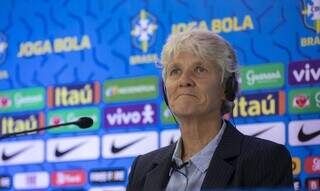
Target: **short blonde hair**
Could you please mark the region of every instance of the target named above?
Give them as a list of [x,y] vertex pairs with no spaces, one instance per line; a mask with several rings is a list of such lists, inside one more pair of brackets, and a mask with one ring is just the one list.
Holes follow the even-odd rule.
[[187,32],[182,32],[170,35],[166,43],[163,47],[161,54],[162,76],[164,82],[166,79],[166,75],[168,65],[173,62],[173,58],[181,52],[188,52],[192,53],[197,56],[204,61],[215,64],[221,69],[222,75],[221,79],[221,83],[225,84],[226,79],[228,79],[235,72],[237,78],[239,76],[237,59],[236,58],[235,52],[231,45],[224,39],[220,36],[215,33],[210,31],[202,30],[195,29]]

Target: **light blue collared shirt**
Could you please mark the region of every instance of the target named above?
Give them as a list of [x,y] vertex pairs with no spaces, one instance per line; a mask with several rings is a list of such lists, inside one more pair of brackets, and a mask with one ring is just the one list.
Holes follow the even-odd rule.
[[[223,120],[222,126],[220,130],[216,136],[200,151],[193,156],[192,156],[187,165],[180,169],[176,170],[171,169],[170,172],[171,175],[167,186],[165,191],[196,191],[200,190],[212,157],[217,147],[220,142],[222,135],[226,127],[225,121]],[[182,144],[182,139],[180,138],[177,143],[173,155],[172,160],[179,166],[183,165],[183,161],[181,160]]]

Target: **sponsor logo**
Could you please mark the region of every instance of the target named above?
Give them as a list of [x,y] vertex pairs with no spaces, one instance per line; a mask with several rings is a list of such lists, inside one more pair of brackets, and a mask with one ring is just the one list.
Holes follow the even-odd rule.
[[98,158],[99,156],[99,138],[96,136],[83,136],[79,137],[71,137],[65,138],[49,139],[47,142],[47,160],[50,162],[74,161],[81,160],[93,160]]
[[11,181],[11,177],[6,175],[0,175],[0,189],[10,189],[12,184]]
[[253,90],[257,89],[274,88],[282,87],[284,84],[284,68],[283,64],[273,64],[269,63],[271,64],[258,65],[254,66],[249,66],[241,68],[241,89],[244,90]]
[[172,33],[176,33],[185,31],[189,31],[195,28],[206,30],[210,30],[216,33],[221,33],[238,32],[250,30],[254,30],[254,25],[252,19],[250,15],[246,15],[242,18],[236,16],[232,17],[226,17],[219,19],[216,18],[211,20],[212,21],[208,23],[204,20],[198,21],[191,21],[188,23],[179,23],[172,25]]
[[165,130],[161,132],[160,137],[160,147],[164,147],[169,145],[172,144],[173,144],[180,138],[181,134],[180,136],[180,131],[177,129],[172,129],[168,130]]
[[64,156],[65,155],[82,146],[85,142],[81,142],[81,143],[75,145],[69,148],[62,150],[59,149],[58,144],[57,147],[55,149],[55,157],[59,158]]
[[6,37],[3,33],[0,32],[0,65],[2,62],[3,64],[6,59],[8,45]]
[[293,146],[308,145],[315,145],[320,144],[320,132],[319,128],[320,120],[300,120],[298,121],[291,121],[289,124],[289,144]]
[[13,152],[13,153],[8,154],[5,149],[2,151],[2,153],[1,157],[2,161],[7,161],[12,159],[17,156],[26,151],[31,147],[27,146],[25,147]]
[[166,102],[162,102],[161,107],[161,120],[163,124],[176,124],[175,120],[174,119],[173,115],[168,107],[165,103]]
[[276,122],[274,123],[258,123],[247,125],[237,125],[237,129],[244,134],[251,136],[257,137],[263,139],[269,140],[275,142],[279,144],[285,144],[285,124],[281,122]]
[[19,111],[36,110],[44,108],[45,102],[45,89],[43,88],[29,88],[25,89],[22,89],[5,91],[1,91],[0,94],[0,113],[5,112],[15,112]]
[[69,170],[65,171],[61,171],[53,172],[51,175],[51,185],[54,186],[80,186],[85,184],[86,182],[86,175],[85,171],[81,170]]
[[320,44],[320,37],[318,36],[312,36],[314,37],[310,36],[312,37],[308,36],[310,37],[304,37],[300,38],[300,46],[302,47],[315,46],[319,46]]
[[144,139],[146,137],[142,137],[140,138],[139,138],[123,145],[121,146],[116,146],[114,141],[112,142],[111,151],[114,154],[121,152],[121,151],[126,149],[130,147]]
[[[24,131],[40,129],[40,128],[44,127],[44,115],[42,112],[38,114],[21,115],[13,116],[6,116],[0,117],[0,135],[2,136],[11,134],[15,133],[19,133]],[[38,133],[42,131],[37,131],[39,132],[32,132],[34,133]]]
[[306,184],[307,190],[316,191],[320,189],[320,178],[307,178],[306,180]]
[[134,47],[139,49],[144,52],[147,52],[148,48],[154,45],[156,38],[156,31],[158,27],[156,18],[151,14],[145,10],[141,10],[139,14],[140,15],[135,16],[132,21],[132,29],[131,33],[132,39],[132,43]]
[[90,188],[89,191],[124,191],[127,189],[123,186],[106,186],[102,187]]
[[308,29],[316,32],[316,35],[314,36],[309,36],[300,38],[300,47],[316,46],[320,45],[320,38],[318,34],[320,33],[320,1],[318,0],[302,0],[302,10],[303,22],[306,28],[308,28]]
[[55,87],[49,87],[48,90],[48,104],[49,108],[56,107],[76,106],[92,104],[96,104],[99,103],[100,99],[100,84],[97,82],[96,82],[89,84],[89,83],[78,85],[74,85]]
[[305,61],[297,62],[293,62],[289,64],[289,72],[288,70],[289,78],[289,84],[292,85],[311,84],[313,84],[320,83],[320,60],[314,60],[310,61]]
[[292,113],[296,114],[303,113],[319,113],[320,111],[320,88],[305,88],[301,89],[291,90],[289,93],[289,112]]
[[293,182],[294,190],[296,191],[301,190],[301,183],[300,179],[294,179]]
[[39,172],[18,173],[14,175],[13,181],[14,179],[14,185],[15,189],[43,189],[48,187],[49,185],[49,175],[47,172],[43,171],[39,171]]
[[302,109],[308,107],[310,105],[310,101],[308,96],[303,94],[299,94],[301,95],[297,95],[293,97],[293,99],[292,103],[293,107]]
[[299,129],[298,137],[299,141],[303,142],[307,142],[307,141],[311,140],[320,135],[320,130],[312,132],[313,133],[304,133],[303,129],[304,125],[302,124],[300,131]]
[[1,153],[0,166],[7,165],[29,164],[36,163],[40,163],[44,161],[44,145],[43,141],[39,140],[34,140],[32,141],[26,141],[8,142],[0,143],[0,149]]
[[301,171],[301,162],[300,158],[296,157],[292,157],[292,169],[293,175],[298,175]]
[[309,173],[310,174],[319,174],[320,172],[320,158],[319,156],[317,157],[307,157],[304,164],[305,168],[305,172]]
[[112,134],[106,135],[104,136],[102,142],[103,142],[102,153],[104,158],[109,158],[128,157],[132,157],[149,152],[158,148],[158,136],[156,132],[151,132],[146,131],[146,132],[129,133],[119,134]]
[[126,178],[126,173],[125,169],[96,169],[98,170],[94,170],[90,171],[89,176],[89,182],[92,184],[101,184],[117,182],[124,182]]
[[303,9],[302,14],[304,19],[303,20],[305,27],[314,31],[318,33],[320,33],[320,1],[318,0],[302,0],[303,5]]
[[69,52],[82,51],[87,49],[91,49],[91,44],[90,39],[88,35],[84,35],[80,37],[74,36],[70,36],[61,38],[57,38],[52,41],[48,39],[44,40],[33,41],[28,41],[20,43],[20,46],[19,51],[16,56],[20,58],[25,57],[38,56],[51,54],[54,53],[60,53]]
[[132,26],[131,35],[132,46],[142,51],[143,55],[138,55],[130,56],[130,62],[128,62],[132,65],[141,64],[152,63],[156,63],[159,59],[157,54],[146,54],[150,48],[150,47],[154,46],[155,42],[156,42],[157,32],[156,33],[158,26],[156,17],[154,16],[150,13],[144,10],[141,10],[139,14],[134,17],[133,18],[131,22],[131,28]]
[[156,104],[138,104],[136,105],[123,106],[113,107],[108,107],[104,110],[105,122],[105,126],[106,128],[113,127],[129,127],[136,126],[155,125],[157,122],[157,108]]
[[93,107],[91,108],[71,109],[67,109],[50,111],[48,112],[47,123],[47,124],[52,125],[57,125],[63,123],[74,121],[78,120],[81,117],[89,117],[93,119],[93,124],[90,128],[84,129],[82,129],[75,125],[69,125],[64,127],[49,129],[48,132],[53,133],[77,132],[83,132],[96,130],[99,128],[100,122],[100,113],[98,108]]
[[150,77],[144,77],[125,79],[111,80],[105,81],[104,86],[104,101],[107,103],[111,103],[124,101],[143,100],[149,99],[153,99],[157,98],[158,94],[158,78],[153,76],[148,76]]
[[277,92],[264,93],[256,94],[251,94],[243,95],[239,97],[236,98],[234,102],[233,117],[253,117],[260,116],[279,115],[283,115],[285,112],[285,95],[284,91],[281,91]]

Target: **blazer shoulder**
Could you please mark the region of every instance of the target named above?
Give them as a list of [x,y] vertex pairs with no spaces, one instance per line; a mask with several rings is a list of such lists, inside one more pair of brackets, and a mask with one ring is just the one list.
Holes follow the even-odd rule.
[[171,153],[175,147],[175,143],[171,145],[167,146],[150,152],[142,155],[139,155],[133,162],[130,174],[128,183],[127,190],[142,190],[145,180],[147,173],[153,169],[156,165],[164,161],[169,161],[171,156]]
[[284,145],[280,144],[267,140],[250,136],[244,135],[243,143],[242,147],[242,151],[246,153],[258,154],[258,156],[263,156],[271,154],[269,153],[281,154],[285,156],[290,157],[290,154],[286,147]]
[[256,177],[254,178],[246,179],[245,182],[250,182],[251,185],[270,187],[270,186],[285,187],[292,187],[293,183],[292,172],[292,165],[291,156],[289,152],[285,146],[274,142],[262,139],[249,136],[245,136],[242,147],[242,151],[240,157],[240,167],[243,171],[246,177]]
[[171,157],[172,154],[174,150],[176,144],[172,144],[167,146],[166,146],[150,152],[139,156],[139,161],[144,161],[148,163],[153,162],[160,162],[160,161],[169,157]]

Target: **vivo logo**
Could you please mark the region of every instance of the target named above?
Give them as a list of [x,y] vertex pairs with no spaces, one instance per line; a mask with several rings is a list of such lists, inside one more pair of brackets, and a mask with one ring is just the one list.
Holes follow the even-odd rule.
[[156,124],[157,120],[157,112],[156,105],[154,104],[141,104],[137,105],[124,106],[114,107],[110,107],[106,108],[104,112],[105,120],[105,127],[110,128],[108,127],[129,126],[150,125],[152,125]]
[[312,60],[314,61],[302,62],[296,62],[289,64],[289,84],[293,85],[304,84],[310,84],[319,83],[320,81],[320,60]]

